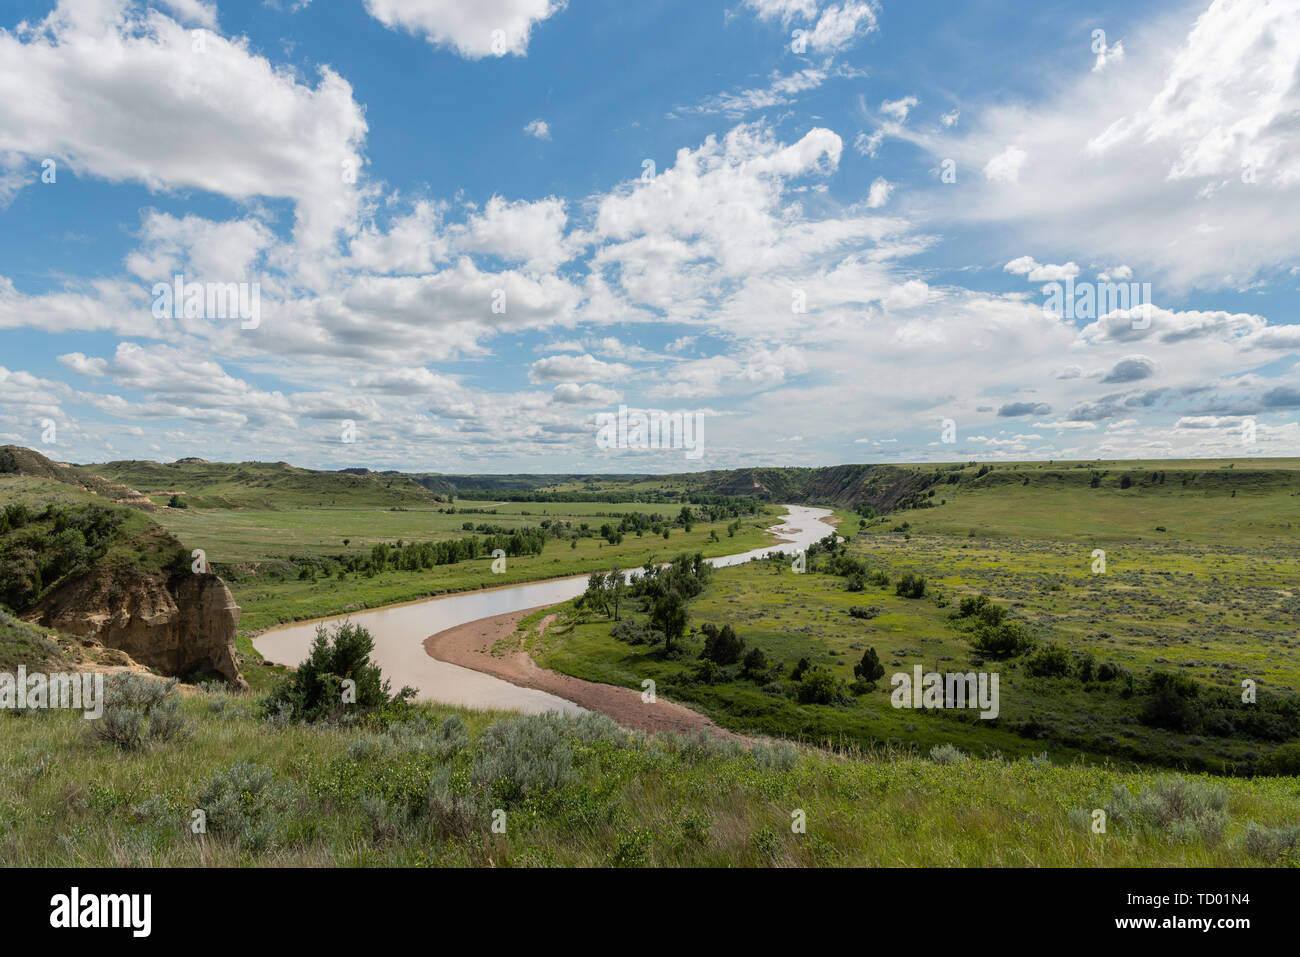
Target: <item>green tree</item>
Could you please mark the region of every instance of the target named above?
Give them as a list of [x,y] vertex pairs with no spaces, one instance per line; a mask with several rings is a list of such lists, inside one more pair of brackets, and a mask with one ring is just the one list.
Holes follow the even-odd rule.
[[867,648],[864,652],[860,662],[854,666],[854,674],[860,681],[871,684],[883,677],[885,670],[879,659],[878,655],[874,648]]
[[[323,623],[319,626],[308,657],[292,674],[277,682],[263,705],[264,713],[271,715],[286,713],[294,721],[311,722],[339,718],[353,708],[363,712],[413,698],[416,690],[405,687],[395,695],[390,695],[390,683],[382,677],[381,669],[369,659],[374,645],[372,636],[364,627],[345,621],[335,626],[332,634]],[[355,688],[343,685],[345,681],[354,682]]]
[[604,589],[608,604],[612,609],[612,615],[615,622],[620,620],[619,613],[620,605],[628,590],[628,586],[625,573],[615,564],[605,578]]
[[684,633],[688,620],[685,598],[674,584],[666,589],[653,601],[650,618],[651,624],[665,636],[665,652],[670,654],[674,639],[680,640]]

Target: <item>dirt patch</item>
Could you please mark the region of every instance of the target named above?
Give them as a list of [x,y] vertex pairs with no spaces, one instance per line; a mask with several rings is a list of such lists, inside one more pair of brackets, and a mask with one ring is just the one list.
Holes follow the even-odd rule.
[[[437,633],[424,641],[424,649],[433,658],[485,673],[519,686],[546,692],[573,702],[584,708],[604,713],[625,727],[653,733],[661,731],[691,733],[701,730],[722,738],[740,738],[736,734],[718,726],[708,717],[660,696],[653,704],[643,703],[640,691],[581,679],[539,667],[526,651],[511,651],[497,656],[491,653],[498,642],[513,635],[524,617],[538,610],[534,608],[481,619]],[[555,614],[543,618],[540,627],[542,632],[555,622]]]

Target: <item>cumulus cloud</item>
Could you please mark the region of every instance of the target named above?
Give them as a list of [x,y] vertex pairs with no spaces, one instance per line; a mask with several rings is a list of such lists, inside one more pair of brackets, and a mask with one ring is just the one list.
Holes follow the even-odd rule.
[[[0,90],[11,91],[0,98],[0,156],[53,158],[79,175],[140,183],[156,190],[199,189],[240,200],[280,196],[296,202],[299,243],[320,248],[355,216],[366,122],[349,84],[326,66],[313,87],[251,51],[247,40],[226,38],[209,29],[196,39],[186,27],[161,12],[129,6],[125,0],[103,0],[90,6],[65,0],[42,21],[0,33]],[[238,144],[238,148],[214,149],[213,143]]]
[[1032,257],[1022,256],[1007,263],[1004,267],[1004,271],[1025,276],[1030,282],[1044,282],[1063,281],[1078,275],[1080,270],[1077,264],[1070,262],[1063,264],[1039,264]]
[[980,111],[962,132],[917,130],[897,132],[941,158],[954,157],[961,168],[983,168],[985,177],[969,186],[958,209],[943,194],[943,211],[954,219],[1007,225],[1017,240],[1059,255],[1084,248],[1095,258],[1128,264],[1138,273],[1169,289],[1240,288],[1265,271],[1292,264],[1300,253],[1300,220],[1275,214],[1300,203],[1300,126],[1293,121],[1300,109],[1300,6],[1257,0],[1213,0],[1198,15],[1181,6],[1138,25],[1124,46],[1145,51],[1141,59],[1130,55],[1117,70],[1112,47],[1106,69],[1094,72],[1084,65],[1055,92],[1037,101],[1001,104]]
[[814,50],[833,52],[846,48],[856,40],[878,29],[876,6],[872,3],[859,0],[846,0],[845,3],[828,5],[822,12],[815,27],[807,37],[809,47]]
[[984,175],[990,182],[1014,185],[1019,181],[1020,172],[1028,158],[1026,151],[1016,146],[1009,146],[987,161],[983,169]]
[[578,356],[563,355],[545,358],[533,363],[530,370],[530,379],[538,382],[567,380],[604,381],[623,378],[631,374],[631,367],[617,363],[606,363],[589,354]]
[[894,189],[894,185],[882,177],[878,177],[870,186],[867,202],[868,208],[878,208],[884,206],[888,201]]
[[745,0],[745,6],[754,11],[760,20],[779,19],[783,24],[787,24],[797,16],[810,20],[817,12],[818,0]]
[[492,55],[525,56],[533,27],[565,8],[566,0],[391,0],[365,0],[367,12],[386,26],[424,37],[430,44],[452,48],[466,59],[479,59]]

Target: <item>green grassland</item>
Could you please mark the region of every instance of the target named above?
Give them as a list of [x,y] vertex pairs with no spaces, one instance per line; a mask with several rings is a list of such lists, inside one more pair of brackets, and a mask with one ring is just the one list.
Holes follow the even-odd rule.
[[543,518],[598,526],[611,518],[633,511],[670,517],[676,514],[681,506],[586,503],[562,504],[462,502],[455,506],[389,507],[344,506],[229,509],[161,509],[153,517],[185,542],[204,548],[213,561],[230,564],[274,561],[293,553],[304,556],[330,556],[350,548],[367,551],[375,544],[399,540],[438,541],[464,536],[465,521],[503,526],[513,530],[537,527]]
[[[642,567],[648,562],[666,560],[681,551],[699,551],[710,557],[759,548],[774,541],[766,529],[774,523],[774,517],[748,518],[733,536],[727,536],[727,522],[697,523],[689,533],[675,528],[668,540],[647,533],[640,537],[632,535],[616,546],[601,538],[579,538],[575,549],[563,541],[548,541],[542,554],[508,559],[504,573],[493,573],[491,558],[461,562],[422,571],[387,570],[368,577],[351,574],[344,579],[299,580],[290,548],[265,554],[260,563],[247,568],[222,549],[220,537],[187,536],[188,541],[218,542],[208,556],[215,569],[226,578],[243,610],[240,633],[253,634],[278,623],[328,616],[457,591],[496,587],[607,570],[615,565],[626,569]],[[430,527],[429,540],[461,537],[460,523],[464,516],[457,514],[455,531]],[[371,544],[403,536],[363,538],[364,548],[352,543],[353,551],[369,553]],[[315,523],[320,517],[317,511],[286,514],[302,523]],[[486,520],[494,524],[504,516],[487,516]],[[407,540],[426,538],[407,531]],[[340,542],[329,554],[345,551]],[[588,516],[577,514],[572,518],[585,520]],[[241,651],[251,652],[251,646],[241,646]]]
[[[144,751],[123,752],[93,736],[80,716],[66,712],[0,714],[0,864],[8,866],[1187,866],[1268,866],[1298,862],[1300,783],[1296,778],[1212,779],[998,757],[975,759],[887,750],[851,754],[668,736],[649,738],[594,717],[558,721],[416,706],[399,727],[274,726],[255,717],[247,700],[201,691],[182,702],[188,733]],[[517,730],[535,729],[526,748],[491,729],[505,719]],[[1106,833],[1093,833],[1094,808],[1108,812]],[[192,834],[193,812],[206,811],[206,834]],[[505,834],[490,831],[496,810],[505,811]],[[799,811],[806,822],[805,834],[791,826]]]
[[[1191,734],[1144,725],[1136,719],[1140,698],[1124,692],[1124,685],[1029,675],[1023,658],[984,662],[950,618],[960,597],[987,594],[1039,639],[1119,666],[1139,680],[1156,670],[1182,673],[1206,685],[1240,692],[1244,679],[1254,681],[1261,696],[1300,693],[1300,474],[1292,464],[1238,461],[1145,469],[1131,463],[1069,468],[1045,464],[1000,466],[981,475],[974,466],[952,466],[918,507],[839,524],[851,540],[848,553],[896,579],[906,571],[923,575],[930,585],[925,599],[901,598],[889,586],[849,592],[844,579],[828,574],[795,574],[787,561],[722,569],[690,608],[692,627],[731,624],[746,642],[789,669],[802,657],[849,683],[865,648],[874,648],[887,672],[875,690],[844,703],[823,705],[796,702],[787,680],[768,686],[736,676],[712,684],[696,674],[703,637],[689,637],[682,655],[667,658],[658,646],[629,644],[612,637],[607,619],[567,610],[568,626],[553,630],[532,649],[541,664],[583,678],[638,688],[651,677],[663,695],[698,707],[725,726],[743,732],[788,736],[816,742],[954,744],[976,753],[1024,754],[1047,749],[1056,760],[1105,758],[1239,773],[1276,747],[1278,742],[1228,735]],[[896,709],[889,702],[889,676],[917,665],[938,671],[998,670],[1002,713],[992,722],[967,712]],[[854,605],[879,609],[869,620],[848,616]],[[1106,572],[1093,573],[1094,549],[1105,550]]]

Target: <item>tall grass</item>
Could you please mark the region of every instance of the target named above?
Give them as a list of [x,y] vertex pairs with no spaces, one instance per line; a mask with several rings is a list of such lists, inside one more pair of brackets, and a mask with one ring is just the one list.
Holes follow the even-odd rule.
[[[1300,781],[1295,778],[1218,779],[1122,772],[1102,767],[970,756],[956,765],[895,748],[838,754],[779,743],[632,733],[597,715],[522,717],[419,705],[404,722],[384,728],[275,725],[257,718],[253,701],[216,690],[199,692],[179,704],[192,735],[125,752],[90,735],[81,716],[62,712],[0,716],[0,864],[47,866],[372,866],[922,866],[1228,866],[1297,864]],[[1107,809],[1107,833],[1097,835],[1076,809]],[[791,829],[797,815],[806,820],[806,833]]]

